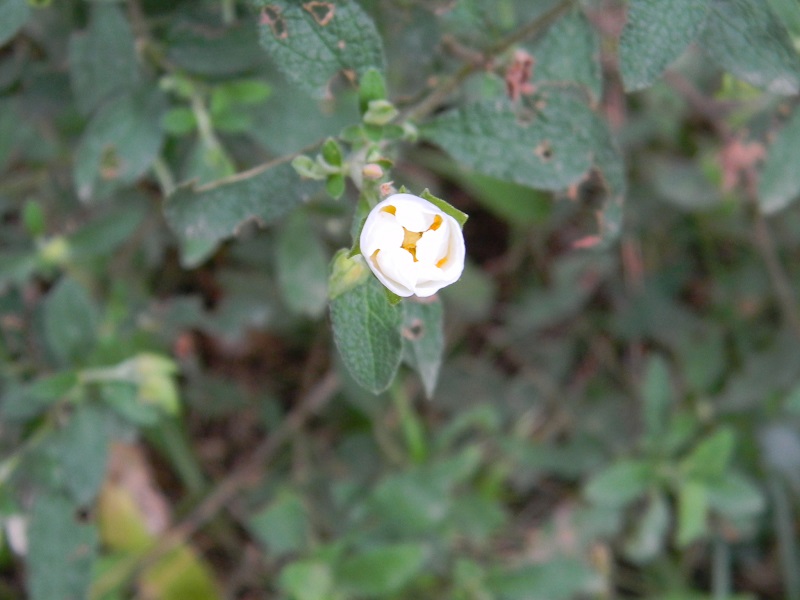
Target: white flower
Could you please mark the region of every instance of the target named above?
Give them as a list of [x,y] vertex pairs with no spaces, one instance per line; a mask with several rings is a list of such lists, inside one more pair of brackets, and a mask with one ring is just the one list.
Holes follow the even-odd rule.
[[366,220],[360,238],[360,249],[370,268],[380,281],[391,291],[401,297],[416,295],[420,297],[431,296],[440,289],[458,280],[463,270],[465,257],[465,246],[462,232],[457,221],[427,200],[407,193],[399,193],[390,196],[373,208]]

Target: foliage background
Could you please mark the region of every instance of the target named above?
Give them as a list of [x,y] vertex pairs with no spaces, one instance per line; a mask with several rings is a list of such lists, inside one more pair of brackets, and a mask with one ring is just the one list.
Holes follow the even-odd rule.
[[[800,83],[800,7],[792,0],[359,0],[327,2],[204,0],[0,0],[0,598],[69,599],[289,598],[299,600],[366,598],[540,599],[597,598],[800,598],[796,520],[800,490],[800,310],[798,306],[800,113],[795,110]],[[364,207],[389,180],[419,194],[425,187],[471,216],[465,228],[469,260],[464,276],[431,304],[392,304],[370,278],[334,301],[334,332],[327,312],[329,264],[337,249],[350,247]],[[360,166],[382,164],[384,179],[362,180]]]

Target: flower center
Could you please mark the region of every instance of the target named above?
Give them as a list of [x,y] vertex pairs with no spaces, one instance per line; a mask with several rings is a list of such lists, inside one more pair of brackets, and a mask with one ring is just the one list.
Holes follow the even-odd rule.
[[[404,237],[400,247],[406,250],[412,255],[414,262],[418,262],[416,255],[416,247],[417,243],[422,237],[425,232],[419,232],[411,231],[403,227]],[[433,222],[426,231],[437,231],[443,222],[443,218],[439,215],[435,215]],[[389,205],[382,208],[381,211],[396,216],[396,206]],[[447,256],[436,262],[436,266],[441,268],[446,261]]]

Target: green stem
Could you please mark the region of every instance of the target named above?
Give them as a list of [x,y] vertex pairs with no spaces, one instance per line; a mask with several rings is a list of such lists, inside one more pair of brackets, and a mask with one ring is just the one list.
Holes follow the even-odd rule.
[[425,440],[425,436],[422,424],[418,416],[414,410],[412,403],[405,389],[397,379],[390,389],[390,393],[393,401],[394,406],[399,416],[402,430],[408,448],[410,460],[415,464],[420,464],[424,462],[427,456],[427,449]]
[[712,587],[714,600],[726,600],[730,598],[731,590],[731,564],[730,549],[727,543],[719,535],[714,539],[713,546]]
[[155,160],[153,164],[153,172],[165,197],[171,195],[175,189],[176,185],[174,177],[166,161],[159,155]]
[[791,506],[784,484],[776,474],[771,474],[768,479],[769,492],[772,500],[775,533],[777,537],[785,584],[785,599],[790,600],[800,600],[800,569],[798,569],[798,560],[797,543],[794,533],[794,524]]

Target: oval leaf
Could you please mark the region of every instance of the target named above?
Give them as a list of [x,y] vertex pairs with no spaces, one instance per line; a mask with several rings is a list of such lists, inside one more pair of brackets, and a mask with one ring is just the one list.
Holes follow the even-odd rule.
[[331,317],[335,342],[345,365],[355,380],[365,388],[376,394],[387,389],[394,377],[402,357],[402,342],[400,330],[402,314],[400,307],[391,303],[385,293],[383,286],[373,277],[368,277],[363,282],[337,295],[330,303]]

